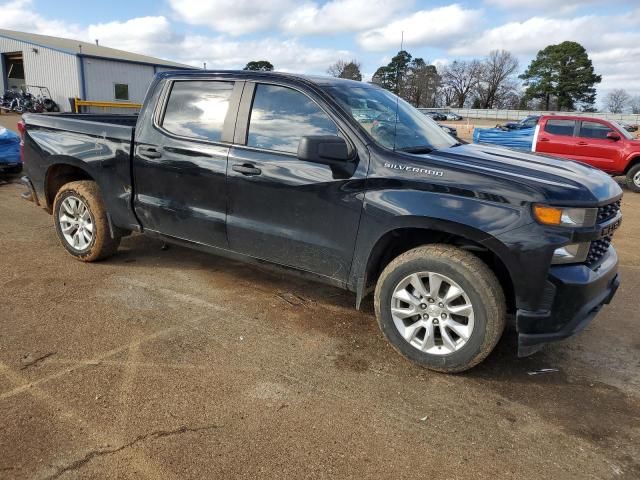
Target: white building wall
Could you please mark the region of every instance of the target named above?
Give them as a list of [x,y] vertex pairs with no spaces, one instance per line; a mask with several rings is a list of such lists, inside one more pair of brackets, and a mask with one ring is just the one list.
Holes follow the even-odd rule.
[[[142,103],[148,88],[155,74],[153,66],[93,58],[83,58],[87,100],[115,102],[115,83],[128,84],[129,102]],[[112,109],[117,113],[134,113],[136,110],[124,109]]]
[[[49,88],[52,98],[60,107],[62,111],[69,111],[70,107],[68,99],[72,97],[80,96],[80,84],[77,56],[24,42],[0,37],[0,53],[6,53],[23,52],[23,58],[26,84],[44,86]],[[1,72],[3,77],[5,72]],[[32,50],[36,49],[37,53]]]

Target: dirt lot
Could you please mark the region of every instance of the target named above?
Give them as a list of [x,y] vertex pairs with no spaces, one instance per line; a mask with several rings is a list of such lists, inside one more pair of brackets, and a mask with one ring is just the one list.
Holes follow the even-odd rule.
[[[640,479],[640,334],[636,290],[640,282],[640,195],[627,193],[623,205],[625,221],[616,238],[624,284],[615,299],[581,335],[525,359],[515,358],[515,334],[509,330],[487,362],[466,374],[451,376],[425,371],[400,358],[380,336],[369,301],[362,312],[355,311],[350,293],[176,247],[161,251],[161,244],[138,235],[124,240],[118,257],[91,266],[74,260],[59,246],[49,214],[20,198],[21,186],[2,182],[0,196],[0,479],[104,478],[302,478],[579,479]],[[531,376],[529,372],[551,367],[559,371]]]

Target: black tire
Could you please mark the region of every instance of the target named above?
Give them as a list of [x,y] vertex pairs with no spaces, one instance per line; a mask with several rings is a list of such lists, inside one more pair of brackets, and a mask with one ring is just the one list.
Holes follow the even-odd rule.
[[[97,185],[92,181],[76,181],[64,185],[56,195],[53,210],[54,222],[59,239],[66,250],[77,259],[86,262],[92,262],[104,259],[115,254],[120,243],[120,235],[114,232],[115,238],[111,237],[106,210]],[[87,207],[93,226],[93,236],[87,247],[82,249],[77,249],[67,241],[62,231],[62,227],[59,219],[63,201],[70,196],[80,199]]]
[[[377,283],[374,302],[377,319],[382,332],[394,348],[404,356],[423,367],[436,371],[452,373],[468,370],[482,361],[491,353],[501,336],[505,326],[506,304],[503,290],[496,276],[482,260],[468,252],[449,245],[435,244],[415,248],[397,257],[383,271]],[[465,344],[455,351],[444,355],[428,353],[413,346],[402,336],[396,327],[391,312],[391,303],[394,290],[404,278],[418,272],[431,272],[447,276],[462,288],[473,306],[474,318],[473,330]]]
[[636,193],[640,193],[640,162],[631,168],[627,173],[626,178],[626,184],[628,189]]

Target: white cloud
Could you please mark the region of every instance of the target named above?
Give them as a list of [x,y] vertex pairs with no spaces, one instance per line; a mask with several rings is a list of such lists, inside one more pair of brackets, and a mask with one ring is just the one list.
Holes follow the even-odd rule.
[[407,17],[396,20],[383,27],[364,32],[358,36],[358,42],[365,50],[380,51],[387,49],[399,48],[402,32],[404,32],[404,43],[407,47],[414,46],[432,47],[437,46],[445,46],[460,35],[468,35],[481,22],[481,10],[468,10],[457,4],[453,4],[448,6],[427,10],[418,11]]
[[80,30],[78,26],[61,21],[46,19],[37,13],[32,0],[13,0],[0,5],[0,28],[15,30],[24,31],[46,35],[66,37],[72,37],[79,34]]
[[286,13],[292,11],[298,3],[294,0],[269,0],[265,1],[245,0],[168,0],[171,6],[180,19],[190,24],[207,26],[219,32],[234,35],[238,35],[267,30],[274,26]]
[[339,58],[351,58],[354,54],[346,50],[339,50],[309,47],[294,39],[284,40],[269,38],[253,41],[240,41],[226,40],[222,37],[218,38],[195,36],[187,36],[177,49],[183,52],[183,56],[176,57],[180,60],[199,67],[206,60],[208,68],[218,68],[222,69],[237,68],[242,68],[248,61],[264,59],[269,60],[275,66],[276,70],[283,71],[306,73],[315,72],[322,73]]
[[328,34],[342,32],[351,32],[373,28],[384,24],[389,18],[409,5],[411,0],[332,0],[320,6],[317,2],[305,3],[286,15],[281,22],[281,26],[284,31],[297,35],[314,34]]
[[608,91],[618,88],[624,89],[633,95],[640,95],[640,81],[638,74],[637,66],[640,65],[640,46],[625,46],[592,53],[590,55],[597,73],[601,74],[603,78],[601,83],[598,88],[598,97],[603,99]]
[[596,73],[603,75],[603,81],[598,87],[600,95],[613,88],[625,88],[631,92],[640,93],[640,79],[637,72],[640,61],[637,45],[640,45],[640,30],[635,28],[637,11],[631,15],[626,14],[605,16],[588,15],[572,18],[533,17],[520,22],[511,22],[487,30],[473,38],[464,39],[453,45],[448,51],[451,55],[462,56],[475,56],[486,55],[490,50],[505,49],[523,57],[532,57],[541,49],[551,44],[557,44],[567,40],[578,42],[584,46],[593,62]]
[[485,4],[509,10],[518,11],[534,11],[538,12],[547,11],[551,11],[556,14],[564,14],[573,12],[582,7],[600,3],[606,3],[610,0],[485,0]]
[[89,42],[98,39],[101,45],[141,53],[147,53],[151,51],[159,53],[163,51],[170,50],[178,43],[182,42],[182,36],[175,33],[168,19],[163,16],[148,16],[135,18],[120,22],[116,21],[105,23],[89,25],[83,35]]
[[270,37],[249,41],[236,41],[222,35],[207,35],[181,34],[176,31],[168,18],[161,16],[149,16],[89,25],[84,27],[57,20],[46,19],[38,14],[31,0],[14,0],[0,4],[0,28],[17,30],[94,42],[98,38],[100,45],[154,56],[200,67],[206,61],[208,68],[242,68],[250,60],[266,59],[272,62],[277,70],[295,72],[311,72],[322,73],[339,58],[352,58],[355,54],[345,49],[316,48],[308,46],[295,39],[282,40]]

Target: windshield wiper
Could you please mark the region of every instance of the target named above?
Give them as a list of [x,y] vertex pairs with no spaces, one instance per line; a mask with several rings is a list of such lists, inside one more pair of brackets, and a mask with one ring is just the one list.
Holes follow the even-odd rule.
[[420,154],[429,153],[433,151],[433,148],[425,145],[426,146],[418,146],[406,147],[398,149],[396,149],[396,151],[416,154]]

